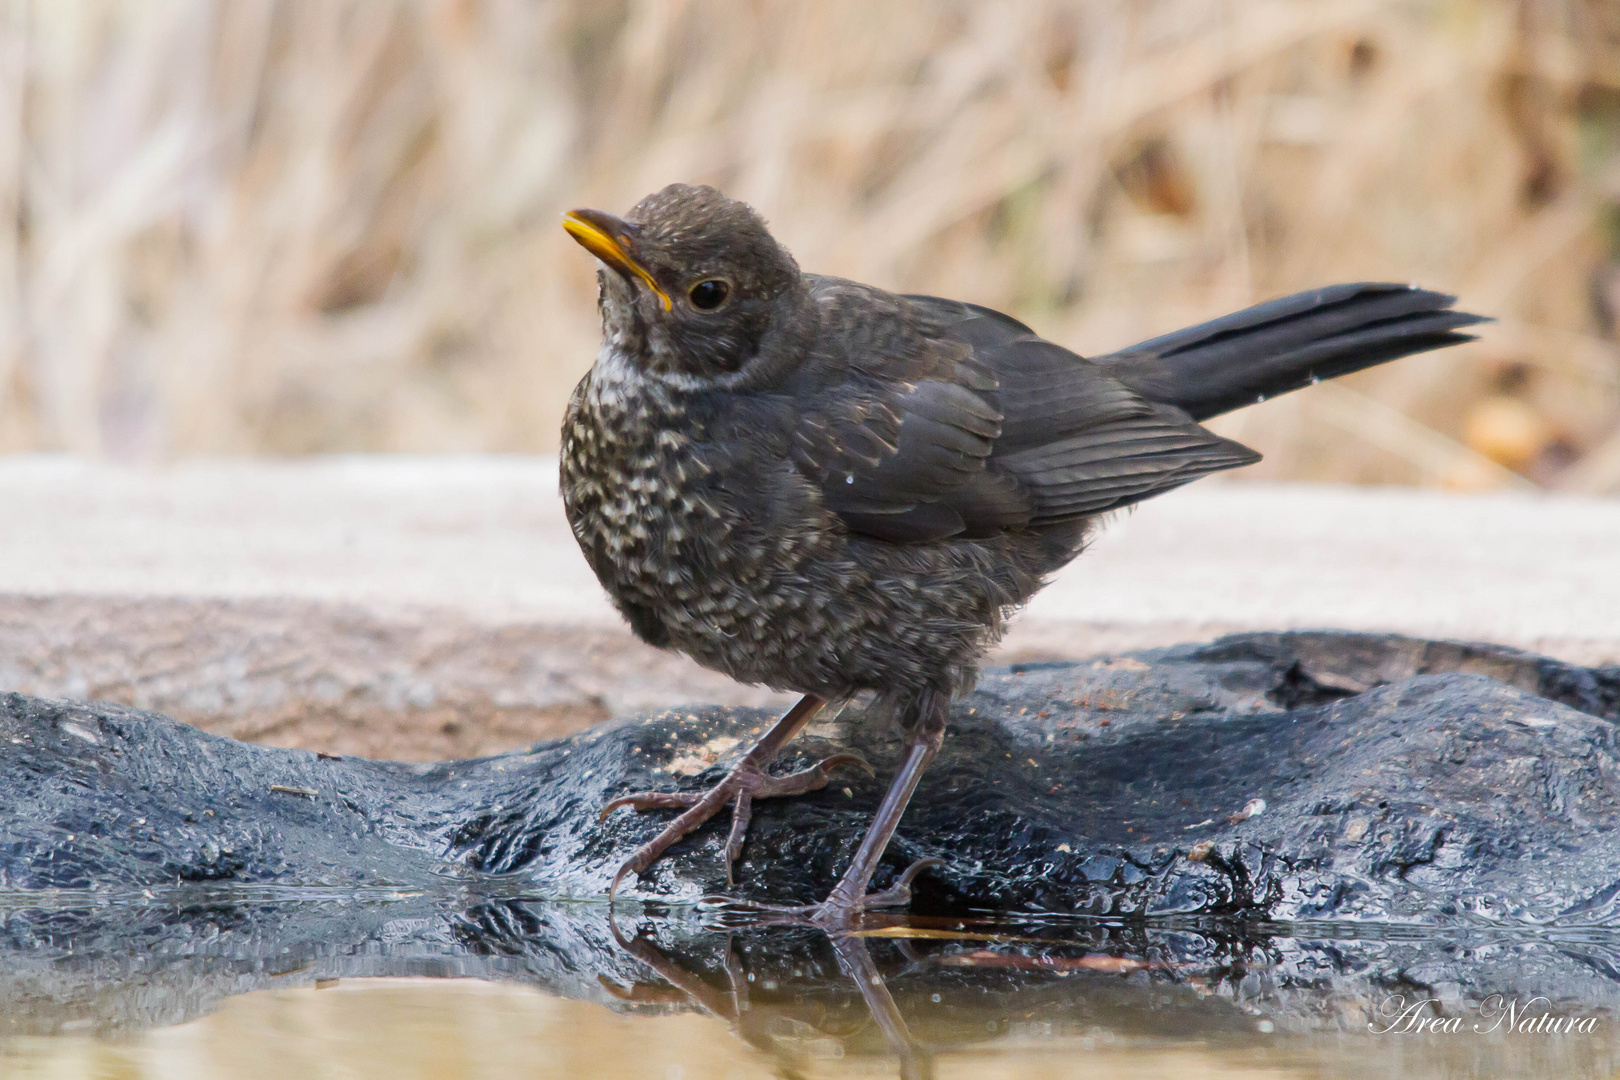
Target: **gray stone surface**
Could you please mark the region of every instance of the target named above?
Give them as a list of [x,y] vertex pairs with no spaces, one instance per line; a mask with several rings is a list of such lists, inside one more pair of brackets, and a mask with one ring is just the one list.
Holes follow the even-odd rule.
[[[387,609],[445,609],[485,621],[619,627],[619,621],[578,551],[562,512],[554,458],[384,455],[286,460],[187,460],[160,467],[127,466],[61,456],[0,456],[0,499],[8,525],[0,531],[0,594],[131,598],[292,599]],[[1620,646],[1620,561],[1613,557],[1620,526],[1620,500],[1521,492],[1463,493],[1390,488],[1205,481],[1112,517],[1085,557],[1068,566],[1030,606],[1028,623],[1101,625],[1206,624],[1253,630],[1318,626],[1491,640],[1544,651],[1593,641]]]

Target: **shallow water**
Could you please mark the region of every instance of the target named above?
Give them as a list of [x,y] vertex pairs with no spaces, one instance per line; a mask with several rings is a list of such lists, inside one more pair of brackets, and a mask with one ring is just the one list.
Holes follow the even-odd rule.
[[[1620,1042],[1614,1038],[1620,932],[1602,927],[1451,927],[1442,932],[1393,927],[1162,921],[882,918],[837,941],[806,927],[729,925],[687,909],[621,908],[613,920],[604,907],[493,894],[205,892],[185,890],[151,896],[0,896],[0,1077],[103,1078],[440,1077],[942,1077],[1613,1077],[1620,1073]],[[1573,1034],[1533,1030],[1540,1015],[1582,1021]],[[1395,1003],[1428,1002],[1402,1021]],[[1499,1012],[1513,1002],[1521,1031]]]

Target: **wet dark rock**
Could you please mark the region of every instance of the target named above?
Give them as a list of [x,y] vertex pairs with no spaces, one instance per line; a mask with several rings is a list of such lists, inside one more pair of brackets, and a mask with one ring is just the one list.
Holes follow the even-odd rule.
[[[1082,663],[1031,664],[988,673],[956,710],[952,733],[896,837],[883,878],[925,854],[947,860],[919,880],[914,910],[925,914],[986,910],[1119,916],[1211,915],[1279,919],[1387,919],[1429,924],[1544,923],[1598,925],[1620,921],[1620,784],[1615,720],[1620,717],[1620,668],[1584,669],[1500,647],[1349,633],[1254,634]],[[606,724],[579,735],[488,758],[418,766],[240,744],[131,708],[13,696],[0,700],[0,888],[122,895],[162,889],[259,885],[346,888],[519,881],[531,896],[600,897],[616,865],[668,815],[619,813],[598,825],[596,809],[627,789],[708,786],[769,717],[757,710],[697,707]],[[850,746],[873,761],[878,778],[845,769],[823,793],[759,804],[736,882],[740,895],[804,901],[824,894],[859,839],[899,747],[888,724],[863,720],[860,704],[796,744],[783,770]],[[630,895],[686,902],[724,888],[718,853],[727,823],[721,818],[678,847]]]

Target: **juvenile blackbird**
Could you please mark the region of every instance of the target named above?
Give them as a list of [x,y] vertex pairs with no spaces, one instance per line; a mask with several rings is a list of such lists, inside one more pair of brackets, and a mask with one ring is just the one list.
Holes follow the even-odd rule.
[[787,777],[765,771],[775,753],[826,705],[872,690],[904,731],[903,762],[850,866],[824,902],[804,912],[820,924],[844,924],[865,908],[905,904],[918,863],[882,894],[866,890],[907,803],[944,736],[952,696],[970,685],[979,656],[1001,634],[1005,619],[1080,551],[1099,516],[1214,472],[1258,461],[1259,453],[1203,429],[1197,422],[1274,395],[1406,355],[1472,340],[1458,329],[1485,320],[1449,308],[1455,298],[1398,284],[1343,284],[1290,296],[1089,360],[1041,338],[1016,319],[967,302],[888,292],[852,281],[803,273],[751,208],[708,187],[673,185],[640,201],[624,219],[589,209],[565,214],[563,227],[598,259],[603,346],[568,406],[562,434],[561,489],[571,527],[594,571],[638,636],[735,678],[805,695],[712,790],[704,794],[630,793],[605,807],[685,811],[620,867],[611,888],[652,865],[673,843],[730,804],[733,815],[725,869],[741,850],[753,798],[804,793],[826,785],[828,769],[860,760],[844,754]]

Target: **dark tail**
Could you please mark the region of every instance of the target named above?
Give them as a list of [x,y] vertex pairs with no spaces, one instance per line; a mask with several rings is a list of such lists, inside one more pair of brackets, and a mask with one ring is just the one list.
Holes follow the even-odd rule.
[[1288,391],[1406,356],[1475,339],[1457,329],[1492,320],[1452,309],[1455,297],[1403,285],[1383,283],[1340,284],[1280,298],[1110,354],[1090,358],[1149,400],[1175,405],[1199,421]]

